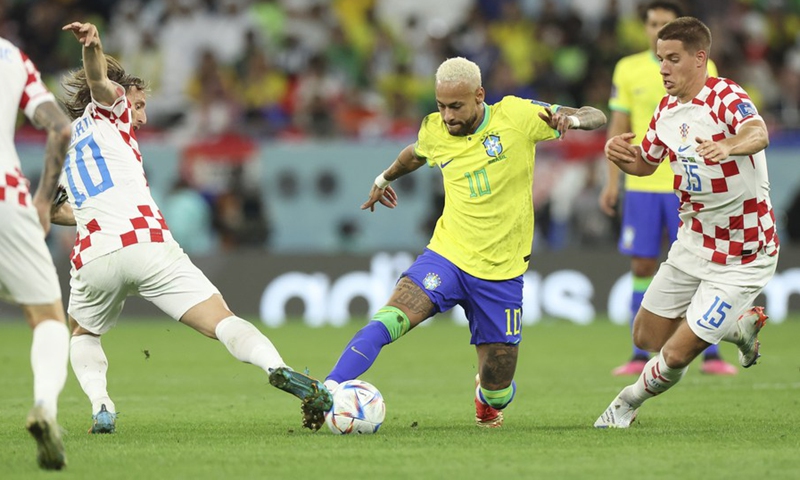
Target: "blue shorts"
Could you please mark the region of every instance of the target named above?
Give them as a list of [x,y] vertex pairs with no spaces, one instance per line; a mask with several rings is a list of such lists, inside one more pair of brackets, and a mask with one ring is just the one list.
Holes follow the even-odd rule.
[[435,306],[437,313],[449,310],[456,305],[461,305],[465,310],[471,334],[471,344],[476,345],[490,343],[518,344],[521,340],[522,295],[523,283],[522,276],[500,281],[483,280],[468,274],[440,255],[430,250],[426,249],[402,275],[409,278],[426,293]]
[[677,196],[673,193],[655,193],[634,191],[625,193],[623,213],[622,229],[618,246],[621,253],[631,256],[647,258],[659,258],[665,233],[671,245],[675,241],[680,221],[678,213],[680,202]]

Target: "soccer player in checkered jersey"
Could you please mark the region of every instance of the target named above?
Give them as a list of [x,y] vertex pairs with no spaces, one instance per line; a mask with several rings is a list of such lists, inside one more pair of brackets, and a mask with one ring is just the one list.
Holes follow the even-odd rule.
[[[44,239],[50,227],[50,214],[70,136],[69,120],[41,80],[37,68],[27,56],[6,39],[0,38],[0,127],[0,261],[0,298],[19,304],[33,332],[31,358],[34,380],[34,405],[28,416],[27,427],[38,443],[38,463],[42,469],[62,469],[65,465],[65,453],[56,418],[58,397],[66,382],[69,338],[57,274]],[[28,181],[22,175],[13,137],[18,110],[22,110],[35,126],[47,131],[44,167],[37,191],[32,199],[28,189]]]
[[606,156],[626,173],[634,175],[651,175],[662,161],[668,161],[675,175],[674,188],[681,202],[680,213],[681,224],[676,240],[646,293],[634,324],[634,341],[640,347],[657,353],[647,364],[636,382],[624,388],[597,420],[594,427],[628,428],[635,419],[639,408],[645,401],[671,388],[682,378],[692,360],[712,344],[727,341],[738,345],[740,363],[745,369],[755,364],[759,356],[758,333],[767,319],[760,307],[749,307],[776,271],[779,245],[770,198],[765,149],[769,144],[766,126],[746,92],[731,80],[706,75],[712,35],[706,25],[694,17],[681,17],[664,26],[658,33],[657,54],[666,94],[657,108],[641,146],[630,145],[633,133],[623,133],[608,140],[605,149]]
[[[625,175],[624,206],[622,210],[622,232],[619,243],[619,251],[630,257],[632,285],[630,324],[631,328],[645,292],[657,270],[665,234],[671,244],[676,238],[679,225],[678,209],[680,202],[673,192],[673,174],[668,162],[663,162],[652,175],[642,177]],[[655,55],[658,30],[670,21],[682,16],[681,6],[671,1],[657,0],[647,4],[644,14],[645,30],[651,45],[648,50],[625,57],[618,62],[614,70],[613,89],[608,105],[612,112],[606,138],[632,131],[638,143],[644,138],[653,112],[664,95],[664,88],[659,71],[659,63]],[[600,208],[610,216],[614,216],[619,190],[619,169],[611,162],[607,162],[609,170],[608,180],[599,197]],[[713,375],[733,375],[738,373],[737,368],[721,359],[717,345],[711,345],[703,354],[702,373]],[[649,352],[634,346],[631,358],[624,364],[613,369],[612,375],[640,375],[649,358]],[[709,59],[708,68],[709,75],[717,76],[716,65]]]
[[64,169],[64,181],[69,199],[53,216],[53,222],[77,226],[77,238],[71,257],[71,288],[68,311],[72,334],[70,359],[75,375],[92,404],[93,423],[89,433],[113,433],[116,428],[116,408],[107,391],[107,359],[99,338],[115,325],[128,295],[138,295],[153,303],[167,314],[210,338],[220,340],[237,360],[258,366],[267,372],[286,365],[272,343],[255,326],[232,313],[215,287],[191,261],[174,240],[149,191],[136,138],[136,130],[146,123],[146,86],[143,80],[126,73],[119,63],[104,54],[96,26],[89,23],[74,22],[62,28],[73,33],[82,46],[84,68],[67,76],[63,82],[69,96],[65,103],[72,118],[72,138]]

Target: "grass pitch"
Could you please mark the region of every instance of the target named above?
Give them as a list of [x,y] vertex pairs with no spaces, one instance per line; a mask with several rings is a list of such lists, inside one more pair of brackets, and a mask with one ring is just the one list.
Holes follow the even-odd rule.
[[[236,362],[222,346],[171,320],[124,321],[103,339],[110,365],[109,388],[120,414],[115,435],[89,435],[91,407],[71,373],[60,401],[59,419],[66,432],[67,470],[56,473],[38,471],[35,461],[35,444],[23,427],[31,401],[32,383],[29,363],[30,331],[22,321],[0,324],[0,359],[3,379],[0,391],[0,478],[126,479],[353,478],[455,478],[464,479],[541,478],[568,479],[609,478],[788,479],[800,476],[800,317],[779,325],[768,325],[761,334],[763,356],[759,364],[732,377],[705,377],[694,365],[679,386],[644,405],[634,426],[627,430],[595,430],[591,425],[622,387],[634,379],[612,377],[609,370],[626,359],[630,348],[626,329],[601,320],[585,327],[552,320],[525,329],[517,373],[518,392],[501,429],[487,431],[474,426],[473,388],[476,360],[467,329],[440,318],[386,348],[377,363],[363,378],[380,388],[387,403],[387,417],[379,433],[371,436],[334,436],[325,427],[316,434],[302,428],[298,400],[268,385],[267,376],[257,368]],[[295,323],[267,333],[289,364],[323,378],[359,325],[349,327],[313,329]],[[728,360],[737,361],[734,347],[724,344],[721,351]]]

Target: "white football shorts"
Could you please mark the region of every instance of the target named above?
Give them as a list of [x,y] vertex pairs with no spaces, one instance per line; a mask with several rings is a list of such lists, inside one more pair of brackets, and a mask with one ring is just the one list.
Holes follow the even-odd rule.
[[176,242],[161,243],[143,243],[128,246],[93,260],[78,270],[72,269],[68,313],[85,329],[100,336],[115,326],[127,297],[133,295],[139,296],[149,301],[175,320],[179,320],[189,309],[220,292],[193,263]]
[[21,305],[48,305],[61,299],[61,291],[53,261],[45,242],[45,236],[35,209],[0,201],[0,265],[0,298]]
[[685,316],[693,332],[701,339],[712,344],[719,343],[728,329],[734,327],[739,316],[752,306],[753,302],[775,273],[779,255],[770,256],[762,251],[752,263],[744,265],[720,265],[701,258],[687,250],[678,241],[672,244],[667,259],[660,267],[644,296],[642,307],[657,315],[668,318],[677,318]]

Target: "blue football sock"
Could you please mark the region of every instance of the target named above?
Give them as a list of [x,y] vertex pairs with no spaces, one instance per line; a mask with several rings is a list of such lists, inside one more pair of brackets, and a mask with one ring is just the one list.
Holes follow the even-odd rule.
[[387,327],[381,321],[371,321],[356,334],[347,345],[333,369],[326,379],[340,382],[357,378],[369,369],[377,358],[383,346],[391,343],[392,339]]
[[[652,280],[652,277],[633,277],[633,291],[631,305],[631,320],[630,325],[632,333],[634,319],[639,310],[646,290]],[[646,351],[638,348],[633,344],[633,357],[649,358],[650,354]]]
[[704,352],[704,358],[709,359],[715,359],[720,357],[718,345],[711,344]]

